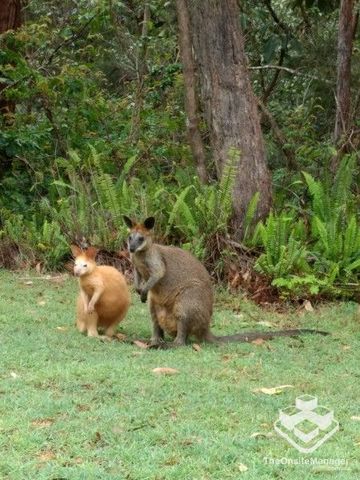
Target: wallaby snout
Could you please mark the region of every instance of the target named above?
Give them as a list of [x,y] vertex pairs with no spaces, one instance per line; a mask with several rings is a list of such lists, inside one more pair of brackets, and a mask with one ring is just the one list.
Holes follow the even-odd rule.
[[136,232],[131,234],[128,238],[128,248],[131,254],[132,253],[133,253],[140,250],[144,248],[145,242],[144,234],[143,236],[140,232]]

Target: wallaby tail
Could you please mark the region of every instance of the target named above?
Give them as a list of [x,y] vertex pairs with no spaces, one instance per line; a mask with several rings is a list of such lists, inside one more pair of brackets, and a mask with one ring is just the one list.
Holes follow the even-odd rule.
[[257,339],[269,340],[275,337],[279,337],[286,336],[286,337],[297,336],[304,334],[312,334],[329,335],[328,332],[312,329],[289,329],[285,330],[262,332],[247,332],[224,336],[220,336],[220,337],[212,335],[212,338],[207,341],[224,343],[233,342],[251,342]]

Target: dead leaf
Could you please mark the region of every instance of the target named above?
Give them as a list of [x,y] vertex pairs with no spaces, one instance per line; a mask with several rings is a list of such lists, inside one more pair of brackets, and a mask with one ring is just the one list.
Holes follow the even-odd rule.
[[44,419],[37,419],[32,421],[31,423],[32,425],[40,428],[47,427],[51,426],[54,422],[54,420],[50,418],[46,418]]
[[352,420],[356,421],[360,421],[360,416],[352,416],[351,419]]
[[24,284],[27,285],[32,285],[33,283],[33,281],[27,280],[29,281],[25,281]]
[[178,465],[176,464],[180,463],[180,459],[176,456],[172,456],[168,458],[167,458],[165,462],[164,461],[164,465],[169,466]]
[[19,377],[19,375],[18,374],[14,372],[10,372],[10,376],[15,379]]
[[253,340],[251,343],[255,345],[261,345],[265,343],[265,340],[261,338],[256,338],[258,339]]
[[242,275],[243,280],[246,282],[251,278],[251,274],[249,270],[246,270]]
[[46,301],[42,300],[37,302],[39,306],[43,306],[46,305]]
[[309,312],[313,312],[314,310],[314,309],[310,301],[309,300],[305,300],[303,304],[304,309]]
[[202,349],[200,345],[196,343],[195,342],[192,346],[192,347],[195,351],[200,352]]
[[282,386],[278,386],[269,388],[264,387],[258,388],[253,390],[254,393],[263,393],[269,395],[274,395],[282,393],[284,389],[289,388],[294,388],[294,386],[292,385],[280,385]]
[[230,282],[230,284],[231,288],[235,288],[238,287],[240,282],[239,283],[240,275],[237,271],[237,274],[236,272],[233,278]]
[[238,356],[237,354],[226,354],[222,356],[222,361],[227,362],[235,359],[239,357]]
[[342,348],[342,350],[346,351],[351,349],[351,346],[349,345],[343,345]]
[[148,349],[149,345],[146,343],[139,340],[134,340],[133,343],[134,344],[140,348],[143,349]]
[[46,462],[50,460],[52,460],[56,458],[56,456],[54,452],[50,450],[47,450],[40,452],[37,456],[40,461],[42,462]]
[[239,465],[238,463],[238,468],[240,472],[246,472],[248,469],[249,468],[245,465],[241,463]]
[[88,384],[82,384],[81,386],[83,389],[90,390],[94,389],[94,385],[92,384],[86,383]]
[[79,404],[78,403],[77,408],[80,411],[88,411],[92,408],[89,405]]
[[179,373],[179,370],[169,367],[159,367],[153,369],[152,372],[156,374],[173,375]]
[[68,327],[63,326],[59,326],[55,328],[59,331],[67,331],[68,329]]
[[191,437],[185,439],[181,441],[181,444],[185,446],[190,446],[196,444],[201,444],[202,442],[202,438],[200,437],[195,436],[191,436]]

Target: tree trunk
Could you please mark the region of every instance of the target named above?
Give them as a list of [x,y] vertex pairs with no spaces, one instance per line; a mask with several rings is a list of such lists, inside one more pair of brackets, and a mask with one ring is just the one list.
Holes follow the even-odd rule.
[[179,34],[179,40],[180,52],[182,63],[185,88],[185,107],[187,118],[187,130],[189,143],[196,165],[198,175],[202,183],[207,183],[207,176],[204,147],[199,128],[199,118],[197,104],[195,66],[192,51],[192,45],[190,35],[190,23],[189,16],[185,0],[176,0]]
[[355,19],[353,14],[354,0],[341,0],[339,19],[338,44],[337,51],[337,76],[336,99],[336,113],[334,133],[334,142],[337,144],[342,136],[348,131],[350,124],[351,92],[351,61],[353,40],[354,22]]
[[255,220],[266,217],[271,205],[271,181],[266,162],[264,145],[257,106],[250,81],[239,18],[239,10],[237,0],[186,0],[190,16],[192,39],[200,77],[201,89],[207,123],[210,133],[210,141],[218,174],[221,175],[228,160],[230,151],[236,149],[240,155],[233,195],[234,217],[237,236],[241,236],[243,220],[249,203],[256,192],[261,193]]
[[[9,30],[15,30],[21,26],[21,0],[1,0],[0,7],[0,34],[7,32]],[[14,112],[15,108],[15,103],[4,98],[3,99],[2,91],[6,85],[0,83],[0,114],[6,117],[10,114]]]

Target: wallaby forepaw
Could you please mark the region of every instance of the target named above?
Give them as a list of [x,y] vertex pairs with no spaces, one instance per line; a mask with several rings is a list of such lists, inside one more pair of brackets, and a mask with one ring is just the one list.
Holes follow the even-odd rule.
[[141,291],[140,296],[140,298],[142,303],[146,303],[147,299],[147,291]]

